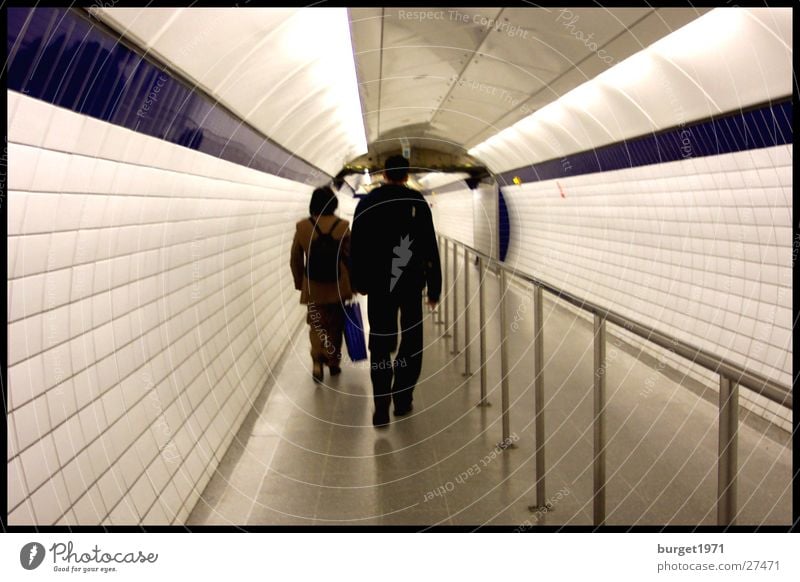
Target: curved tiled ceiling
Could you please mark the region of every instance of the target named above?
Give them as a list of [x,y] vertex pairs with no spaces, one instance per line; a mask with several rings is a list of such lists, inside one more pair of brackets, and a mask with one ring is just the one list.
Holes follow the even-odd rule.
[[94,11],[101,19],[169,64],[274,141],[333,176],[344,164],[368,151],[380,154],[407,146],[460,155],[702,14],[706,9],[682,8],[530,8],[356,8],[350,9],[318,8],[217,9],[211,8],[113,8]]
[[399,148],[402,137],[413,146],[453,151],[468,149],[555,100],[562,95],[704,13],[707,9],[681,8],[528,8],[354,8],[349,12],[369,145],[376,153]]
[[181,8],[111,8],[92,11],[115,29],[167,63],[267,136],[300,157],[334,176],[347,161],[367,152],[356,79],[346,9],[334,8],[299,9],[293,8]]
[[[706,14],[572,91],[559,99],[475,146],[468,152],[497,173],[548,160],[562,158],[578,152],[670,128],[764,103],[777,96],[791,98],[793,86],[791,47],[792,12],[790,8],[758,8],[738,9],[718,8]],[[686,132],[688,141],[694,140],[690,132]]]

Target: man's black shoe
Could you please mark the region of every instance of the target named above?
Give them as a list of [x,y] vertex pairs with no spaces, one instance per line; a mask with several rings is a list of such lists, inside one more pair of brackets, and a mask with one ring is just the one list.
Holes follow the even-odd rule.
[[374,412],[373,417],[373,425],[377,428],[384,427],[388,425],[390,421],[389,417],[388,410],[380,413],[378,411]]
[[394,411],[394,415],[397,416],[403,416],[413,411],[413,404],[409,404],[408,406],[402,407],[395,406]]

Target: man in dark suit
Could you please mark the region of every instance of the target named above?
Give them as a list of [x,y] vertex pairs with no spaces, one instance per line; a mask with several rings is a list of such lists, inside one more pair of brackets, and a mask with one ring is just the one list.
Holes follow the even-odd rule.
[[[427,304],[432,310],[439,301],[442,283],[439,253],[429,205],[420,193],[405,186],[408,177],[409,161],[400,155],[387,158],[384,172],[385,184],[373,190],[358,204],[354,216],[351,238],[351,281],[355,290],[368,296],[368,317],[370,325],[369,345],[375,410],[372,421],[376,427],[389,424],[389,408],[393,401],[395,416],[402,416],[412,411],[413,391],[421,371],[423,343],[422,314],[422,291],[427,285]],[[401,338],[398,350],[398,312]],[[392,354],[397,348],[397,353],[393,361]]]

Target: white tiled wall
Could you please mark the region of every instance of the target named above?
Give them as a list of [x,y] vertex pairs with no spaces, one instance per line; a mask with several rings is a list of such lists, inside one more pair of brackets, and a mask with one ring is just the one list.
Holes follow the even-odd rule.
[[465,186],[464,190],[431,195],[427,199],[432,205],[432,213],[436,232],[449,236],[470,246],[474,246],[474,228],[473,193]]
[[307,212],[309,186],[249,169],[9,92],[8,332],[9,344],[8,504],[10,524],[166,524],[183,522],[195,503],[303,314],[287,265],[295,220]]
[[497,189],[496,185],[480,184],[476,190],[469,190],[464,183],[464,189],[456,191],[428,196],[428,200],[433,204],[432,210],[437,233],[448,236],[494,257],[499,256],[498,211]]
[[473,227],[474,247],[488,255],[496,258],[500,256],[499,244],[498,187],[494,185],[481,184],[473,193]]
[[[523,271],[734,361],[787,385],[792,385],[792,145],[716,156],[505,187],[511,223],[511,241],[507,262]],[[791,412],[744,390],[747,406],[790,429]],[[715,387],[718,378],[644,343],[658,358],[672,359],[675,366]]]

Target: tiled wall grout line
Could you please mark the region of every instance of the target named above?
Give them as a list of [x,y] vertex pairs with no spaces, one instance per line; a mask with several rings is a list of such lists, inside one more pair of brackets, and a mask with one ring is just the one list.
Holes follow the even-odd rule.
[[[288,316],[292,325],[301,315],[287,265],[294,220],[305,214],[311,186],[262,173],[245,176],[236,165],[200,165],[196,153],[174,145],[164,146],[161,165],[179,163],[181,168],[164,169],[25,145],[11,132],[12,151],[25,157],[10,180],[9,301],[10,324],[28,343],[14,350],[11,377],[34,385],[13,389],[9,442],[9,523],[126,523],[134,518],[140,523],[181,523],[230,443],[253,394],[269,376],[271,359],[288,344],[283,329]],[[116,128],[88,122],[82,125],[86,132],[103,131],[106,140],[123,134]],[[150,383],[140,395],[129,391],[138,376],[147,371]],[[182,459],[177,468],[164,461],[164,446],[174,447]],[[42,103],[18,97],[15,116]],[[208,358],[196,352],[197,331],[207,340]],[[100,181],[84,187],[95,167],[106,191],[86,192],[101,188]],[[192,314],[206,305],[210,311],[194,321]],[[159,426],[168,421],[171,432],[166,437]],[[15,133],[29,129],[10,120]],[[77,182],[57,184],[58,175]],[[157,411],[147,399],[159,397]],[[119,155],[127,161],[134,147]]]
[[[28,143],[9,140],[8,144],[71,156],[106,162],[111,162],[127,166],[137,167],[148,170],[153,169],[180,176],[186,175],[213,180],[217,182],[248,187],[259,188],[263,186],[253,182],[240,181],[208,174],[192,173],[172,169],[166,166],[156,165],[149,165],[122,159],[123,160],[97,155],[92,155]],[[228,162],[237,169],[246,168],[263,176],[261,171],[243,166],[237,166],[231,162]],[[286,189],[275,187],[274,189],[292,194],[296,192],[287,185]],[[208,160],[219,161],[219,158],[196,152],[192,152],[200,156],[205,156]],[[205,197],[199,196],[186,196],[190,199],[194,198],[198,199],[213,198],[212,196]],[[250,198],[222,198],[226,200],[253,200]],[[134,196],[151,196],[147,194],[130,194]],[[105,195],[102,193],[86,193],[88,194]],[[159,141],[156,137],[151,139]],[[197,162],[201,161],[198,157]],[[280,178],[288,181],[286,178]]]
[[[211,216],[207,217],[182,219],[165,222],[164,221],[135,223],[127,223],[110,226],[84,227],[80,227],[73,229],[39,231],[27,233],[13,234],[9,235],[9,238],[17,238],[24,239],[27,237],[73,233],[88,231],[116,231],[121,229],[145,227],[179,225],[193,222],[200,223],[207,221],[218,221],[249,217],[253,216],[253,212],[243,212],[240,214],[231,214],[224,217],[215,217]],[[264,205],[273,202],[272,200],[264,200],[262,201],[250,201]],[[234,233],[246,230],[246,228],[232,231]],[[78,266],[84,263],[78,263],[70,266]],[[39,273],[31,273],[25,276],[33,275]],[[60,195],[64,193],[57,193]]]
[[[47,350],[62,346],[113,321],[127,316],[137,312],[141,309],[166,299],[162,296],[146,302],[137,304],[136,307],[112,317],[108,320],[80,334],[62,342],[51,344],[41,351],[32,353],[24,358],[14,361],[12,365],[20,364],[25,362]],[[167,271],[163,271],[136,281],[121,284],[79,299],[81,301],[93,298],[100,295],[109,294],[115,290],[141,283],[141,281],[154,277],[162,278],[167,276],[173,271],[195,264],[195,259],[176,266]],[[56,310],[63,309],[71,304],[65,304],[51,308],[8,322],[9,324],[22,322]],[[186,289],[198,284],[198,282],[216,276],[215,272],[168,293],[172,294],[185,291]],[[268,252],[267,250],[228,264],[227,269],[234,267]],[[229,248],[228,252],[238,251],[254,244],[250,242]],[[202,257],[204,260],[226,255],[225,250]],[[185,312],[193,304],[174,315],[178,315]]]
[[[72,457],[63,462],[59,458],[59,464],[61,465],[55,474],[61,471],[61,469],[67,465],[85,451],[96,442],[103,438],[103,433],[99,433],[92,441],[88,443]],[[187,383],[187,387],[179,393],[168,403],[164,406],[162,406],[162,410],[166,411],[174,404],[186,394],[188,387],[192,385],[195,380],[205,373],[207,369],[201,371]],[[152,426],[147,426],[139,435],[132,440],[131,444],[120,453],[117,460],[126,454],[131,448],[135,446],[138,441],[147,431],[151,430]],[[90,490],[113,466],[113,462],[105,472],[97,476],[97,477],[87,489]],[[127,411],[136,407],[148,397],[148,393],[145,393],[142,397],[125,410]],[[226,377],[228,373],[236,364],[236,360],[232,360],[231,362],[220,377],[222,378]],[[126,418],[125,413],[117,419],[108,427],[109,429],[118,423],[124,422]],[[209,395],[213,394],[213,390],[209,390],[198,405],[196,409],[199,409],[202,404]],[[189,422],[190,417],[187,416],[178,428],[172,432],[176,433],[184,425]],[[131,373],[128,377],[131,377],[141,371],[141,369],[148,365],[145,363]],[[189,355],[180,362],[175,368],[176,370],[193,356]],[[259,362],[256,358],[250,365],[244,375],[245,375]],[[46,486],[46,481],[32,491],[30,491],[30,495],[35,494],[40,488]],[[251,309],[247,305],[236,317],[240,317],[245,311]],[[239,333],[236,338],[247,332],[249,328],[245,327]],[[160,383],[169,380],[165,378],[154,384],[154,391]],[[227,324],[220,329],[213,335],[215,336],[223,332]],[[235,393],[235,391],[231,391],[226,398],[226,403]],[[217,360],[223,352],[219,352],[213,359],[212,362]],[[256,337],[250,343],[248,347],[254,344],[260,338]],[[17,507],[11,507],[8,512],[10,513]],[[263,312],[270,306],[266,305],[262,311]],[[195,330],[188,330],[187,334],[191,333]],[[148,467],[153,463],[151,459]],[[113,386],[108,390],[114,390]],[[24,450],[17,453],[21,454]],[[212,366],[210,362],[209,368]],[[268,369],[265,373],[269,373]],[[125,380],[123,378],[120,383]],[[111,514],[111,510],[107,513]],[[91,406],[91,403],[86,406]]]
[[[97,397],[81,407],[77,408],[75,412],[57,425],[52,427],[50,433],[59,428],[70,420],[78,416],[80,412],[89,408],[96,402],[100,400],[107,394],[113,390],[118,386],[123,384],[127,379],[135,376],[137,372],[147,365],[150,360],[147,360],[146,362],[121,379],[117,383],[113,384],[104,391],[98,394]],[[167,376],[158,379],[154,378],[153,389],[168,379],[169,375],[175,374],[180,367],[187,361],[192,358],[193,354],[189,354],[178,363]],[[209,341],[210,342],[225,330],[230,323],[226,320],[219,328],[212,332]],[[35,440],[34,442],[20,449],[8,460],[10,461],[18,457],[37,444]],[[61,465],[64,466],[79,455],[84,449],[89,447],[96,439],[102,437],[102,432],[81,450]],[[252,309],[252,306],[246,304],[230,321],[234,321],[242,316],[246,312]],[[173,345],[196,330],[190,329],[179,335],[173,343]],[[212,318],[224,310],[224,306],[219,308],[208,316],[207,320]],[[143,338],[143,335],[120,347],[123,348],[132,345]],[[233,302],[250,291],[247,289],[240,293],[237,297],[233,298]],[[133,408],[147,396],[145,395],[130,406],[131,410]],[[267,304],[257,316],[265,311],[271,304]],[[236,337],[248,330],[246,326]],[[162,408],[166,410],[174,401],[173,399],[167,406]],[[109,358],[116,356],[110,355]],[[37,397],[38,398],[45,396],[44,395]],[[151,329],[148,333],[153,332]],[[54,386],[51,390],[55,388]]]
[[[163,327],[168,325],[170,321],[178,319],[184,314],[189,312],[192,308],[196,308],[204,302],[214,300],[221,289],[216,291],[212,294],[189,305],[179,311],[172,313],[168,319],[164,319],[152,327],[146,330],[139,336],[119,346],[115,346],[116,351],[121,350],[131,345],[137,340]],[[14,404],[13,408],[9,408],[8,412],[12,412],[24,406],[49,391],[74,378],[95,364],[93,364],[74,372],[70,376],[63,378],[62,382],[50,386],[42,393],[28,400]],[[168,302],[168,298],[160,297],[146,303],[136,308],[109,320],[111,323],[115,319],[119,320],[140,311],[140,309],[161,302]],[[57,345],[49,346],[48,350],[56,347],[61,346],[83,337],[95,330],[108,324],[108,321],[71,339],[67,341]],[[232,284],[237,283],[253,276],[253,271],[242,274],[230,283]],[[251,262],[252,256],[230,265],[229,268],[235,267],[246,262]],[[210,314],[209,319],[224,309],[224,305]],[[251,290],[246,289],[233,298],[234,301]],[[183,288],[170,292],[170,295],[181,293]],[[38,354],[36,354],[17,363],[20,364],[31,359]],[[102,361],[111,356],[111,354],[97,361]],[[260,268],[265,269],[270,266],[266,264]],[[178,337],[184,337],[184,333]]]
[[[163,491],[163,488],[162,491],[156,492],[153,502],[144,513],[144,516],[140,516],[140,522],[151,511],[153,506],[158,500],[160,495]],[[171,477],[174,479],[175,474],[181,471],[181,470],[186,463],[192,451],[190,450],[187,454],[183,456],[183,461],[179,467],[175,471]],[[148,472],[149,467],[153,464],[158,456],[157,454],[146,466],[142,475],[139,479],[149,475]],[[263,374],[257,385],[263,387],[263,379],[271,372],[268,368]],[[133,487],[133,484],[123,495],[117,503],[115,507],[127,497]],[[231,392],[226,398],[225,402],[218,408],[222,409],[225,405],[235,394],[235,392]],[[203,402],[213,394],[213,391],[209,391],[203,398],[203,401],[197,406],[197,410],[201,407]],[[192,447],[192,450],[199,448],[202,444],[202,440],[198,438]],[[252,402],[255,398],[248,398],[244,405],[244,409],[247,409],[248,405],[252,407]],[[195,487],[191,494],[200,494],[206,483],[204,483],[203,487],[199,488]],[[254,361],[243,375],[246,376],[249,372],[258,362]],[[103,519],[104,522],[113,512],[114,508],[111,508]],[[235,361],[233,361],[226,371],[226,376],[228,371],[235,365]],[[216,457],[217,450],[210,453],[211,457]],[[191,417],[187,417],[183,422],[183,424],[188,423]],[[187,504],[185,499],[182,505],[181,510],[184,509],[183,505]],[[203,431],[208,427],[200,427]],[[207,469],[202,472],[207,473]],[[210,478],[210,474],[206,476]],[[216,461],[221,461],[221,458]],[[135,446],[135,442],[134,444],[130,446]],[[191,496],[185,498],[189,499]],[[209,423],[213,420],[212,418]]]
[[[506,261],[522,272],[528,272],[602,304],[621,305],[646,324],[656,314],[654,325],[722,355],[745,362],[756,370],[782,380],[791,359],[779,356],[787,352],[791,327],[789,263],[791,251],[790,197],[785,194],[791,187],[791,145],[779,145],[761,150],[746,150],[720,156],[590,174],[504,187],[512,223],[511,247]],[[714,389],[716,375],[680,362],[636,337],[629,341]],[[440,207],[451,207],[469,191],[454,191],[431,198]],[[696,320],[686,321],[686,309],[674,313],[670,300],[689,304]],[[442,232],[463,241],[461,229],[444,221]],[[743,405],[758,412],[757,394],[744,394]],[[787,411],[772,407],[779,424],[785,427]],[[559,199],[556,181],[567,193],[566,199]],[[708,343],[709,339],[719,342],[716,348]],[[700,335],[692,329],[709,330]]]

